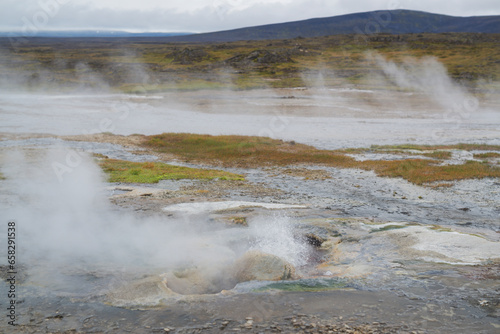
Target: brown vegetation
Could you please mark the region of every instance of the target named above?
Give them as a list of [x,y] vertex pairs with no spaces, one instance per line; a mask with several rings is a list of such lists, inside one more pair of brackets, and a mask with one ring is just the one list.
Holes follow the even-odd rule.
[[414,34],[400,35],[380,34],[367,37],[355,35],[335,35],[322,37],[259,41],[243,41],[223,43],[165,43],[161,38],[117,39],[72,39],[28,38],[25,44],[13,46],[7,38],[0,38],[0,46],[4,51],[0,57],[0,76],[14,81],[20,77],[32,87],[52,85],[56,87],[80,87],[102,85],[127,92],[162,91],[176,89],[215,89],[229,87],[243,89],[262,87],[296,87],[316,84],[304,80],[305,76],[324,73],[322,84],[329,86],[338,85],[340,79],[344,83],[370,86],[376,84],[370,82],[373,75],[382,73],[375,59],[366,55],[374,51],[397,64],[401,64],[410,57],[434,56],[443,64],[452,78],[469,85],[478,80],[500,81],[500,51],[499,34],[452,33],[448,34]]
[[[187,161],[232,167],[252,168],[266,166],[317,165],[329,166],[341,168],[356,168],[374,171],[377,175],[387,177],[401,177],[415,184],[422,185],[440,181],[449,181],[475,178],[500,177],[500,168],[482,162],[470,161],[460,165],[438,165],[439,160],[410,159],[386,161],[382,160],[357,161],[352,157],[345,155],[345,150],[340,151],[320,150],[311,146],[261,137],[235,136],[217,136],[190,134],[165,133],[160,135],[146,137],[143,145],[159,152],[172,154]],[[483,149],[500,150],[499,146],[483,145],[459,144],[443,146],[418,146],[427,150],[432,148],[455,149]],[[448,157],[448,153],[441,155],[437,152],[436,157]],[[417,145],[410,148],[417,149]],[[396,147],[386,147],[392,149]]]

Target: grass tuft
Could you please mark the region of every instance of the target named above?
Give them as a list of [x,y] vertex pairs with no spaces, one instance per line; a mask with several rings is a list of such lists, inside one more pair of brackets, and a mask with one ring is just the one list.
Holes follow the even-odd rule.
[[449,181],[469,179],[479,179],[489,177],[500,177],[500,168],[496,167],[490,166],[481,162],[473,161],[468,161],[461,165],[436,165],[431,161],[420,159],[414,159],[410,160],[389,161],[367,161],[361,162],[359,167],[366,170],[374,170],[379,176],[394,177],[401,177],[417,185],[422,185],[439,181]]
[[445,160],[446,159],[450,159],[452,156],[452,152],[448,151],[445,151],[437,150],[433,152],[424,153],[420,155],[422,155],[430,158],[437,159]]
[[474,158],[477,159],[483,159],[496,158],[500,158],[500,153],[494,152],[487,152],[489,153],[474,154]]
[[244,180],[243,176],[223,171],[207,169],[200,169],[170,165],[159,162],[146,162],[142,163],[111,159],[105,159],[99,163],[101,167],[108,175],[108,182],[114,182],[137,183],[156,183],[161,180],[197,179],[201,179],[210,180],[214,179],[227,180]]
[[318,150],[311,146],[302,144],[290,143],[279,140],[264,137],[246,136],[217,136],[190,134],[165,133],[164,134],[147,137],[144,145],[158,151],[174,154],[188,161],[195,161],[219,165],[236,167],[284,166],[298,164],[317,164],[338,165],[353,163],[354,159],[334,151]]

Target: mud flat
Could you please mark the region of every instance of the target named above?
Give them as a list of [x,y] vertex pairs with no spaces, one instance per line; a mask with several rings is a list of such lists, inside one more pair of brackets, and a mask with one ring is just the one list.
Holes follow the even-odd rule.
[[166,132],[186,132],[190,133],[256,135],[295,141],[329,149],[344,147],[368,147],[375,144],[416,143],[433,144],[467,142],[481,142],[498,144],[498,100],[475,102],[473,109],[450,110],[450,97],[456,97],[456,103],[464,104],[474,100],[474,96],[464,92],[457,96],[455,87],[436,96],[418,92],[351,89],[339,88],[268,89],[235,91],[227,90],[163,93],[142,96],[122,94],[76,94],[72,95],[19,93],[0,94],[0,103],[4,112],[0,115],[0,132],[7,134],[41,134],[76,135],[108,132],[125,135],[138,134],[148,135]]

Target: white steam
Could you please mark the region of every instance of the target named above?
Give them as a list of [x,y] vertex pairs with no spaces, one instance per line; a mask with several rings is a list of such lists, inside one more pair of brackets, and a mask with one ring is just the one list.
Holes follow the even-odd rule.
[[249,249],[257,249],[283,258],[296,266],[305,264],[309,247],[295,236],[293,225],[288,217],[277,215],[258,217],[251,221],[249,228],[228,229],[223,225],[211,223],[204,215],[177,214],[178,218],[169,217],[165,214],[151,215],[139,215],[112,205],[108,200],[101,170],[87,154],[61,148],[44,150],[24,150],[9,154],[2,167],[2,173],[8,178],[1,183],[11,199],[2,210],[8,219],[16,222],[20,260],[24,265],[46,265],[56,268],[90,270],[106,268],[111,271],[121,268],[131,272],[144,273],[165,272],[181,268],[202,268],[206,275],[216,275]]
[[479,107],[479,101],[464,87],[455,82],[448,74],[447,70],[443,64],[438,61],[435,57],[407,58],[400,64],[387,60],[379,54],[369,54],[368,57],[374,59],[376,63],[383,73],[386,79],[401,88],[413,91],[424,93],[428,98],[437,103],[448,112],[453,112],[458,114],[463,118],[468,118],[470,113],[477,111]]
[[49,150],[45,156],[27,156],[21,153],[11,156],[1,170],[7,178],[6,183],[14,199],[5,212],[7,217],[15,221],[18,227],[20,257],[24,263],[33,263],[37,261],[45,261],[66,266],[73,266],[83,262],[88,265],[137,266],[145,266],[165,270],[182,265],[207,265],[232,260],[235,254],[225,244],[213,244],[208,241],[207,235],[211,228],[205,222],[186,219],[174,219],[164,216],[142,217],[119,211],[108,202],[103,184],[101,171],[89,157],[79,152],[80,159],[74,158],[68,159],[68,150]]
[[294,232],[294,227],[289,217],[278,214],[265,217],[260,217],[250,223],[250,233],[254,238],[251,249],[257,250],[283,258],[295,266],[301,266],[307,263],[308,256],[310,249],[306,242],[300,240]]

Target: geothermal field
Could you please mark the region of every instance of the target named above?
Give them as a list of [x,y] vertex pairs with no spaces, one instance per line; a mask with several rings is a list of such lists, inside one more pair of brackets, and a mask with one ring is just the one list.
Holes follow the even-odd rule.
[[[0,333],[496,333],[500,329],[500,87],[483,73],[474,79],[460,78],[456,63],[431,54],[425,55],[404,49],[401,57],[371,50],[355,51],[357,61],[339,66],[330,50],[322,50],[322,62],[291,54],[294,60],[267,60],[254,67],[193,60],[188,65],[156,60],[153,56],[169,46],[147,42],[115,43],[105,57],[101,43],[82,42],[63,47],[61,43],[34,40],[22,48],[1,54],[0,125],[0,209],[2,221],[0,237],[2,314]],[[227,44],[218,47],[208,44],[189,48],[241,53],[263,46]],[[317,40],[300,40],[301,44],[313,54]],[[499,59],[498,44],[493,43],[491,59]],[[496,74],[498,63],[485,72]],[[186,46],[172,46],[174,54]]]

